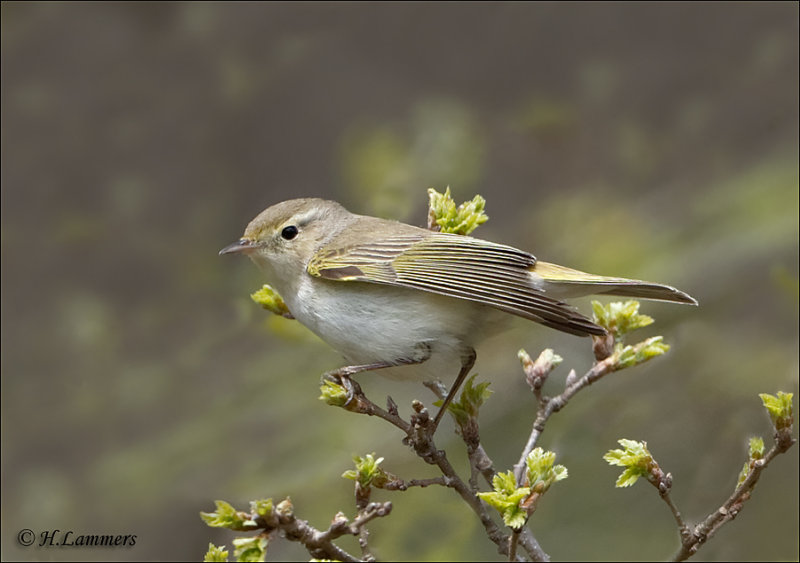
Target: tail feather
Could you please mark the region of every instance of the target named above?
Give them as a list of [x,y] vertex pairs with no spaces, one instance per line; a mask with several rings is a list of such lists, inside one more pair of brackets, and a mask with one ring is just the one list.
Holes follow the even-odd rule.
[[625,280],[625,283],[613,284],[608,285],[602,284],[597,287],[596,293],[603,294],[626,297],[647,299],[694,305],[698,304],[697,300],[684,292],[670,286],[634,280]]
[[579,271],[554,264],[538,261],[531,269],[532,274],[539,277],[543,282],[544,288],[548,294],[558,298],[564,298],[598,294],[604,294],[625,297],[649,299],[695,305],[699,304],[695,299],[686,293],[668,285],[630,279],[600,276]]

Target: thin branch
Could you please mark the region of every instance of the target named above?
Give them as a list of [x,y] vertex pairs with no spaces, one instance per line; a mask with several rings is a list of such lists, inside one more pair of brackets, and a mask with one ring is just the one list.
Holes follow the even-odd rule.
[[374,561],[375,559],[368,545],[369,531],[365,524],[376,518],[388,515],[392,509],[392,505],[389,501],[385,503],[370,503],[363,509],[359,513],[354,520],[349,526],[349,530],[351,534],[358,537],[358,542],[362,552],[362,560],[367,561]]
[[301,543],[313,557],[321,559],[331,559],[346,562],[358,562],[359,558],[349,553],[333,543],[333,540],[345,534],[347,529],[345,515],[337,515],[328,530],[322,531],[318,530],[309,524],[308,521],[296,518],[293,513],[276,515],[277,525],[266,528],[278,529],[287,540]]
[[514,529],[511,535],[509,542],[509,548],[508,561],[516,561],[517,548],[519,541],[520,533],[520,529]]
[[387,502],[383,503],[369,503],[365,509],[361,511],[349,526],[351,535],[357,535],[364,526],[371,521],[377,518],[386,516],[391,512],[392,508],[391,502]]
[[[488,485],[492,487],[492,481],[495,474],[494,463],[488,455],[480,442],[479,427],[476,420],[459,421],[456,417],[453,417],[457,424],[456,428],[457,432],[465,443],[471,470],[469,482],[474,492],[479,492],[476,475],[481,474]],[[427,381],[423,384],[430,389],[442,401],[447,393],[447,389],[440,381]]]
[[683,519],[677,507],[671,498],[669,489],[665,491],[659,491],[661,497],[668,506],[674,518],[683,542],[684,538],[691,533],[691,531]]
[[554,397],[547,397],[537,393],[539,404],[536,418],[532,426],[531,432],[517,464],[514,465],[514,472],[518,485],[522,483],[526,466],[525,461],[529,453],[535,448],[540,437],[550,416],[564,408],[571,398],[581,390],[597,381],[606,375],[615,371],[615,363],[612,355],[595,364],[586,374],[576,381],[567,384],[565,390],[560,394]]
[[368,528],[364,527],[360,531],[358,538],[359,547],[361,548],[362,556],[362,560],[370,562],[375,561],[375,557],[372,553],[369,547],[368,542],[369,536],[369,532]]
[[349,411],[372,416],[376,416],[385,420],[408,435],[412,431],[411,425],[398,415],[395,404],[391,399],[387,400],[388,411],[379,407],[365,396],[359,384],[354,380],[347,376],[336,376],[341,385],[346,389],[349,397],[348,402],[342,407]]
[[[365,396],[358,383],[347,377],[340,377],[340,382],[347,390],[349,399],[344,408],[356,412],[382,418],[405,433],[404,443],[412,447],[419,457],[428,463],[437,466],[442,473],[444,484],[457,492],[478,517],[489,539],[496,544],[501,554],[508,555],[509,545],[509,537],[492,519],[486,506],[475,494],[473,488],[464,482],[450,463],[444,451],[436,448],[432,434],[434,427],[427,410],[419,401],[412,402],[413,413],[409,422],[402,419],[391,406],[389,411],[382,409]],[[549,561],[549,557],[543,550],[527,528],[520,535],[520,543],[533,561]]]
[[[282,534],[287,540],[301,543],[312,556],[319,559],[335,560],[344,562],[375,561],[367,546],[366,524],[376,518],[388,516],[393,508],[390,502],[383,503],[369,503],[351,523],[341,511],[333,519],[327,530],[318,530],[307,521],[296,517],[290,504],[282,508],[278,507],[265,517],[261,516],[254,518],[258,529],[262,529],[264,534],[268,535],[276,531]],[[358,536],[362,552],[362,558],[357,557],[342,549],[333,542],[344,535]]]
[[434,485],[438,485],[447,487],[451,486],[448,479],[442,475],[438,477],[425,479],[414,479],[406,481],[396,477],[379,488],[386,490],[395,490],[404,491],[412,487],[418,487],[422,488]]
[[488,484],[491,485],[493,477],[496,473],[493,462],[485,451],[481,443],[479,443],[473,451],[468,451],[469,458],[471,465],[477,469],[481,473]]
[[778,431],[776,435],[776,440],[773,446],[763,458],[752,462],[752,468],[745,479],[719,508],[710,514],[692,530],[687,528],[688,533],[681,532],[681,549],[673,556],[672,561],[683,561],[694,555],[701,546],[719,530],[719,528],[736,517],[751,494],[763,471],[778,455],[786,452],[796,441],[791,435],[791,429]]

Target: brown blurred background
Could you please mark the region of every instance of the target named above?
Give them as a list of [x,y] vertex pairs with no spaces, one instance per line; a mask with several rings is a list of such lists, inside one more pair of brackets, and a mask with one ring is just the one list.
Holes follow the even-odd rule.
[[[234,534],[205,527],[197,515],[220,497],[243,507],[251,498],[292,496],[298,514],[323,528],[338,509],[353,515],[352,483],[339,478],[353,456],[377,451],[387,469],[409,479],[433,474],[387,425],[326,406],[317,400],[319,374],[340,364],[337,355],[293,322],[271,317],[248,299],[263,280],[247,260],[216,256],[264,206],[299,195],[338,199],[352,210],[424,224],[427,188],[451,186],[457,200],[483,194],[491,220],[474,234],[527,249],[543,259],[603,274],[649,279],[674,285],[699,298],[700,308],[644,303],[643,310],[657,319],[640,337],[662,334],[673,347],[667,356],[594,385],[552,419],[541,445],[557,451],[571,477],[551,490],[530,525],[553,559],[665,559],[677,548],[677,534],[667,509],[648,485],[615,491],[617,472],[600,458],[620,437],[644,440],[674,479],[674,498],[689,521],[698,521],[732,491],[751,435],[771,435],[757,392],[798,391],[798,3],[564,4],[394,4],[324,3],[38,4],[2,3],[2,559],[201,559],[209,541],[230,546]],[[588,342],[524,322],[479,349],[478,371],[496,392],[482,412],[484,442],[499,468],[510,467],[527,437],[535,406],[522,378],[515,352],[553,347],[566,361],[552,376],[551,391],[561,386],[570,366],[584,371],[592,362]],[[393,515],[373,525],[372,544],[383,559],[498,559],[471,512],[449,491],[430,489],[375,496],[395,503]],[[798,559],[798,448],[771,466],[743,512],[701,551],[696,560]],[[22,549],[15,536],[20,529],[138,534],[132,549]],[[390,392],[407,415],[410,398],[431,399],[427,389],[367,375],[360,379],[376,402]],[[296,545],[275,541],[269,559],[308,559]],[[465,461],[448,420],[439,435],[461,468]]]

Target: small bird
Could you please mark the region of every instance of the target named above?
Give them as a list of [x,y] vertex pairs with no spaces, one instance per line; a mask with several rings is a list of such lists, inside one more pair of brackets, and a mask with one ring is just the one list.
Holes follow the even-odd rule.
[[696,305],[696,299],[668,285],[622,278],[599,276],[537,260],[535,256],[512,247],[462,235],[442,233],[385,219],[353,214],[335,201],[307,198],[284,201],[266,209],[251,221],[240,239],[222,249],[219,254],[239,253],[249,256],[283,298],[292,316],[343,355],[348,365],[332,373],[342,376],[379,369],[391,377],[435,380],[458,369],[458,375],[434,422],[435,426],[476,360],[475,345],[483,338],[500,330],[508,313],[578,336],[604,336],[607,331],[563,302],[565,298],[601,294],[668,301]]

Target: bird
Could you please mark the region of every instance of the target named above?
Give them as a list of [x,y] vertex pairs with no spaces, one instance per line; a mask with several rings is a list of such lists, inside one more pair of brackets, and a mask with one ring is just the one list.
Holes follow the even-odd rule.
[[605,336],[607,331],[566,303],[564,299],[595,294],[648,299],[694,305],[698,302],[686,293],[668,285],[618,277],[600,276],[536,259],[534,255],[514,247],[464,235],[439,232],[391,220],[351,213],[336,201],[301,197],[272,205],[250,221],[240,239],[222,249],[219,254],[239,254],[249,257],[283,298],[292,316],[340,353],[348,364],[330,373],[345,377],[375,369],[394,378],[433,380],[458,369],[458,374],[433,423],[435,428],[460,385],[474,365],[477,355],[474,347],[484,338],[501,330],[510,314],[577,336]]

